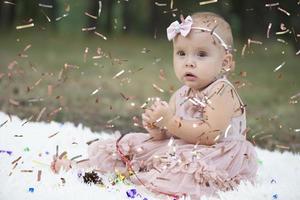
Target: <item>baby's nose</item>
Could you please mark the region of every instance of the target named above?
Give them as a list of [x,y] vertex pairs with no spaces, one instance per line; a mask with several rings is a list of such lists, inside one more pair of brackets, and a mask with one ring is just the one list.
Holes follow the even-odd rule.
[[191,59],[187,59],[186,63],[185,64],[186,67],[191,67],[192,68],[196,67],[196,63]]

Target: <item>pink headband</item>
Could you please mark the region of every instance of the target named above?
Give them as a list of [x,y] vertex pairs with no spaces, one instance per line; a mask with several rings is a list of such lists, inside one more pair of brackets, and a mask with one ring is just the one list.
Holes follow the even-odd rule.
[[190,33],[191,29],[204,31],[209,32],[213,35],[219,40],[221,44],[225,49],[227,51],[229,51],[231,49],[217,33],[212,30],[206,28],[198,27],[192,27],[193,21],[191,17],[192,16],[188,16],[181,22],[183,23],[180,23],[177,21],[174,22],[170,24],[170,25],[167,29],[167,36],[169,41],[173,39],[177,34],[180,34],[185,37]]

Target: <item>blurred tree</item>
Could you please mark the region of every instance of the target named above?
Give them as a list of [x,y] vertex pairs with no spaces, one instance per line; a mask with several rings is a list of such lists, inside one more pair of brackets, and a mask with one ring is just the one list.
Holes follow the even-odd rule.
[[11,0],[10,2],[13,4],[5,3],[2,0],[0,3],[0,30],[5,31],[10,30],[13,28],[16,12],[16,5],[13,5],[17,3],[17,0]]

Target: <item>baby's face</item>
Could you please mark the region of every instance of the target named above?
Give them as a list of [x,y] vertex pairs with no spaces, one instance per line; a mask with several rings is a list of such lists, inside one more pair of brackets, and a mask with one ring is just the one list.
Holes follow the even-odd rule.
[[225,50],[219,43],[217,39],[212,36],[209,32],[202,32],[198,30],[192,30],[187,37],[179,35],[174,39],[173,44],[173,62],[175,73],[178,79],[184,84],[191,88],[196,89],[200,89],[205,87],[209,84],[216,79],[216,78],[220,73],[222,68],[222,64],[225,54]]

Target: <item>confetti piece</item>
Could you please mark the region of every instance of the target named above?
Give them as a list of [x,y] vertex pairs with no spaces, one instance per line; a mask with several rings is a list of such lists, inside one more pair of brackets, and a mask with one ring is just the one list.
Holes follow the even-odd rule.
[[0,128],[5,125],[8,121],[8,120],[4,121],[0,126]]
[[294,132],[300,132],[300,129],[294,129]]
[[63,159],[65,155],[66,157],[67,153],[66,151],[65,151],[59,155],[59,159]]
[[43,10],[41,10],[42,13],[46,18],[48,22],[51,22],[51,20]]
[[288,29],[284,31],[282,31],[276,32],[276,35],[282,35],[287,33],[291,30]]
[[204,5],[218,2],[218,0],[207,0],[209,1],[205,1],[199,2],[199,5]]
[[168,6],[166,5],[168,4],[164,3],[155,2],[155,6],[156,5],[161,7],[162,6]]
[[82,155],[78,155],[73,157],[70,159],[72,161],[78,158],[82,157]]
[[33,115],[29,117],[28,120],[27,120],[20,126],[23,126],[30,121],[31,121],[34,116]]
[[131,198],[135,198],[135,197],[137,193],[136,189],[131,189],[127,191],[126,190],[127,197]]
[[278,38],[277,41],[285,44],[288,44],[285,40]]
[[275,72],[279,70],[279,69],[285,65],[285,62],[284,62],[281,64],[272,71]]
[[272,200],[278,199],[278,195],[276,194],[275,193],[272,197]]
[[94,35],[95,33],[96,35],[101,37],[105,40],[107,40],[107,37],[102,34],[98,32],[94,31]]
[[99,2],[98,15],[98,17],[100,17],[102,8],[102,2],[100,0]]
[[272,179],[270,182],[272,185],[272,183],[276,183],[276,180]]
[[276,145],[276,147],[281,149],[285,149],[289,150],[291,148],[288,146],[280,145]]
[[99,88],[98,88],[91,93],[91,96],[96,94],[97,93],[98,93],[101,88],[100,86]]
[[245,44],[242,49],[242,52],[241,54],[243,57],[247,46],[247,44]]
[[23,156],[20,156],[10,164],[14,164],[18,162],[22,157]]
[[29,23],[31,24],[17,26],[16,29],[18,30],[27,28],[34,27],[34,23]]
[[60,146],[56,145],[56,155],[55,153],[56,157],[58,157],[59,147]]
[[98,141],[100,139],[98,138],[96,139],[94,139],[85,143],[88,145],[89,145],[93,143],[94,142]]
[[20,172],[25,173],[32,173],[34,171],[32,170],[20,170]]
[[89,17],[95,19],[97,19],[97,16],[92,15],[87,12],[84,13],[84,14]]
[[165,91],[159,87],[155,84],[152,84],[153,87],[157,90],[162,93]]
[[275,3],[267,4],[265,4],[265,7],[270,7],[279,6],[279,2]]
[[7,1],[4,1],[5,4],[16,5],[15,3]]
[[96,27],[95,26],[93,27],[82,28],[82,31],[89,31],[96,30]]
[[54,20],[58,21],[62,19],[63,18],[67,17],[69,14],[67,13],[65,14],[64,14],[60,17],[58,17]]
[[278,10],[282,12],[288,16],[290,16],[290,13],[280,7],[277,7]]
[[108,125],[109,124],[116,120],[120,118],[119,114],[117,117],[116,115],[116,117],[112,119],[107,121]]
[[267,31],[267,38],[269,38],[270,30],[272,26],[272,23],[269,23]]
[[53,5],[43,4],[39,3],[38,5],[41,7],[48,8],[53,8]]
[[173,0],[169,0],[171,1],[170,4],[170,8],[172,11],[173,7],[173,3],[174,4]]
[[300,50],[299,49],[296,53],[296,55],[299,55],[300,54]]
[[38,115],[36,119],[37,122],[40,121],[41,118],[43,114],[46,110],[46,106],[45,108],[44,106]]
[[34,188],[30,187],[32,188],[28,188],[28,192],[29,192],[33,193],[34,192]]
[[126,70],[122,70],[116,74],[112,79],[114,79],[118,77],[124,73],[125,71]]
[[84,162],[89,161],[89,159],[85,159],[75,162],[78,164]]
[[248,39],[248,45],[250,48],[250,44],[253,44],[251,43],[260,45],[264,44],[260,41]]
[[38,170],[37,179],[38,183],[41,179],[42,170],[41,172],[41,170]]
[[24,150],[25,152],[29,152],[30,151],[29,147],[25,147]]

